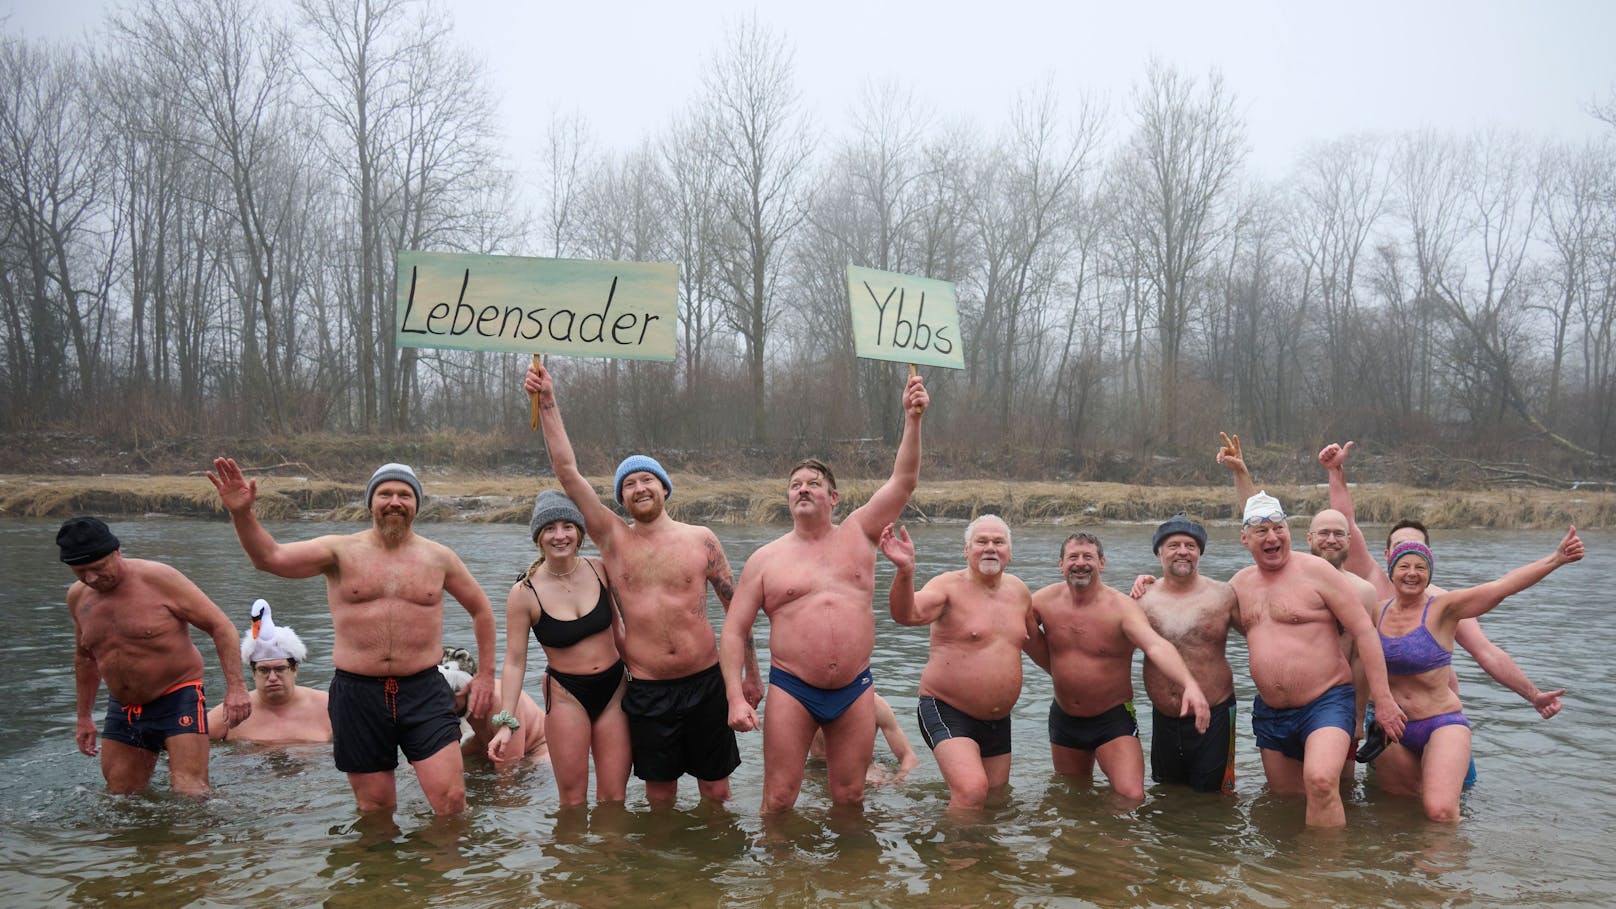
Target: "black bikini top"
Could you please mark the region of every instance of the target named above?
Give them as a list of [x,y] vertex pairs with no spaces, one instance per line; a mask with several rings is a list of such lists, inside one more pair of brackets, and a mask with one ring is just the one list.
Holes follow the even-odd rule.
[[545,609],[530,578],[524,578],[524,583],[533,594],[540,610],[539,621],[531,626],[535,638],[541,646],[560,648],[570,647],[596,634],[610,629],[612,625],[611,605],[607,588],[592,564],[586,560],[599,585],[599,594],[595,607],[585,615],[573,620],[561,620],[550,615]]

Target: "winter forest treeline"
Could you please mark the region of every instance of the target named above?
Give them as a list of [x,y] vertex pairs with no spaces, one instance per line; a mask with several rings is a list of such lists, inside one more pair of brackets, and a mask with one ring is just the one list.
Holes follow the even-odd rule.
[[1350,135],[1307,149],[1283,176],[1253,173],[1239,99],[1217,76],[1150,63],[1126,97],[1100,101],[1073,85],[1038,84],[1005,101],[1003,122],[981,125],[922,110],[903,85],[869,85],[836,132],[806,118],[789,40],[754,19],[735,23],[708,48],[702,84],[632,149],[602,149],[559,88],[515,86],[520,106],[550,120],[546,146],[505,160],[493,86],[441,7],[410,0],[152,0],[113,12],[94,38],[70,44],[0,36],[0,429],[205,434],[525,429],[527,403],[518,390],[521,356],[400,348],[392,341],[397,249],[680,262],[678,362],[557,361],[563,407],[575,435],[639,446],[727,449],[897,435],[903,367],[853,358],[843,269],[851,263],[956,282],[968,368],[926,371],[934,399],[926,444],[984,452],[1208,452],[1222,427],[1262,442],[1368,437],[1383,448],[1544,440],[1589,461],[1616,456],[1616,104],[1589,109],[1613,128],[1589,143],[1507,133]]

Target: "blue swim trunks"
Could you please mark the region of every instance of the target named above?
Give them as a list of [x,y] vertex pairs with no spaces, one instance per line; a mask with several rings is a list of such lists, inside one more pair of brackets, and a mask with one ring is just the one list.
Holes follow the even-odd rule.
[[1332,727],[1341,729],[1350,737],[1355,726],[1356,714],[1355,690],[1351,684],[1344,683],[1329,689],[1309,704],[1291,708],[1272,708],[1265,704],[1260,695],[1253,698],[1252,727],[1255,739],[1261,749],[1277,751],[1289,758],[1300,761],[1304,758],[1306,740],[1315,730]]
[[769,671],[769,684],[782,690],[799,702],[819,724],[832,722],[843,713],[866,691],[871,690],[873,682],[868,666],[848,685],[832,690],[823,689],[810,685],[791,673],[777,666],[771,665]]

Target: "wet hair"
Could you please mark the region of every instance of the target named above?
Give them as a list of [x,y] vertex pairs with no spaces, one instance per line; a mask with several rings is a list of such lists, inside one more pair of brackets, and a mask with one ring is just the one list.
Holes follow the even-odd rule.
[[1007,543],[1012,541],[1012,537],[1008,522],[998,515],[990,513],[983,513],[971,521],[965,529],[964,538],[966,545],[970,544],[973,536],[975,527],[984,520],[996,520],[1005,528],[1005,535]]
[[1088,532],[1080,531],[1070,534],[1061,545],[1057,565],[1063,560],[1068,546],[1075,542],[1094,546],[1099,557],[1103,560],[1104,556],[1103,545],[1097,536]]
[[1403,519],[1392,526],[1387,534],[1386,547],[1387,552],[1392,549],[1392,536],[1401,529],[1410,528],[1418,530],[1422,536],[1422,541],[1429,546],[1430,536],[1425,524],[1415,519]]
[[811,469],[823,475],[833,492],[837,489],[836,481],[830,467],[824,462],[817,458],[807,457],[796,463],[788,473],[788,478],[801,469]]

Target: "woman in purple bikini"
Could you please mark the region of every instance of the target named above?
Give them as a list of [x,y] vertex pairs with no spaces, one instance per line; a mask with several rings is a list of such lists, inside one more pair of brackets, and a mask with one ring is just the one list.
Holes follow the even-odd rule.
[[621,631],[601,561],[578,554],[585,530],[583,517],[571,499],[556,489],[537,495],[529,529],[540,554],[511,589],[506,606],[506,653],[501,682],[503,711],[490,720],[500,728],[489,745],[490,756],[502,755],[511,739],[522,734],[514,714],[526,670],[529,630],[544,650],[547,661],[543,686],[543,703],[552,764],[562,807],[587,801],[590,757],[594,760],[597,801],[624,801],[631,760],[628,721],[620,706],[626,673],[620,654]]
[[1431,550],[1421,542],[1407,541],[1397,544],[1388,557],[1387,570],[1397,595],[1382,606],[1376,620],[1393,695],[1409,717],[1400,742],[1388,745],[1374,764],[1377,784],[1390,793],[1421,796],[1427,817],[1436,822],[1457,822],[1462,785],[1470,759],[1470,727],[1448,678],[1456,626],[1461,619],[1483,615],[1508,596],[1532,586],[1560,566],[1583,558],[1583,544],[1572,526],[1553,554],[1509,572],[1497,580],[1432,596],[1427,593],[1435,565]]

